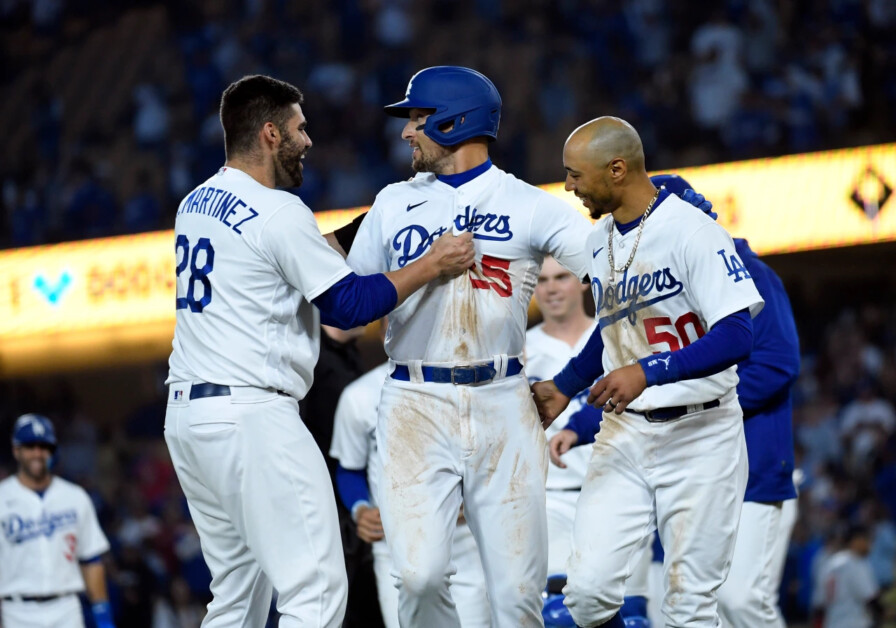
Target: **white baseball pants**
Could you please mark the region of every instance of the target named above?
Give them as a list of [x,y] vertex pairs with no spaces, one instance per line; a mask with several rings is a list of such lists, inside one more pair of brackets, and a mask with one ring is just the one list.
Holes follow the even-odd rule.
[[[280,627],[338,628],[343,620],[347,597],[347,579],[334,495],[324,459],[300,417],[296,400],[270,391],[246,387],[231,387],[231,395],[189,400],[189,384],[174,384],[170,388],[164,433],[174,466],[188,503],[212,577],[211,590],[213,597],[202,627],[263,626],[268,615],[273,587],[278,591],[277,609],[281,614]],[[175,390],[184,391],[175,399]]]
[[83,616],[80,600],[76,594],[70,594],[56,599],[43,602],[9,601],[0,601],[0,626],[7,628],[84,628]]
[[[450,579],[449,589],[451,597],[455,604],[462,628],[491,628],[490,609],[487,595],[485,579],[477,545],[469,526],[464,523],[457,526],[453,542],[451,557],[456,573]],[[374,568],[377,581],[378,597],[386,628],[398,628],[398,593],[392,573],[393,561],[385,541],[373,543]]]
[[547,536],[545,506],[545,485],[548,460],[545,437],[525,378],[522,374],[476,386],[406,382],[387,379],[381,397],[376,435],[382,468],[378,499],[385,532],[394,562],[394,574],[399,592],[399,621],[403,628],[457,628],[461,624],[447,584],[454,571],[450,558],[458,511],[463,501],[464,513],[480,550],[491,607],[491,622],[494,627],[543,627],[541,594],[546,582]]
[[778,592],[789,539],[795,519],[796,499],[775,503],[744,502],[742,509],[738,534],[728,579],[718,590],[719,609],[724,626],[732,628],[784,628],[785,624],[778,607]]
[[620,609],[626,592],[625,583],[650,543],[652,530],[657,527],[666,552],[664,569],[665,595],[663,609],[668,627],[720,627],[715,591],[726,579],[730,565],[747,476],[747,459],[741,412],[734,391],[724,397],[721,406],[663,423],[651,423],[635,413],[605,414],[594,448],[576,513],[573,552],[570,560],[565,602],[579,627],[590,628],[606,622]]

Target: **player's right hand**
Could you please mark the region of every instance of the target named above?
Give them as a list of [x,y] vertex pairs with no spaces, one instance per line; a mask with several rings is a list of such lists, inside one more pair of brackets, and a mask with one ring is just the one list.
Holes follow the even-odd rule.
[[543,427],[546,429],[563,412],[571,400],[558,390],[552,379],[533,383],[531,389],[536,407]]
[[573,430],[563,429],[552,437],[549,443],[549,452],[551,461],[560,468],[565,468],[568,466],[561,460],[561,456],[578,443],[578,435]]
[[374,507],[362,507],[357,510],[356,519],[358,536],[365,542],[370,543],[384,539],[384,533],[379,509]]
[[442,277],[451,278],[459,276],[472,266],[475,255],[472,232],[465,232],[458,235],[449,232],[438,238],[433,244],[428,254],[434,257],[434,261],[439,269]]

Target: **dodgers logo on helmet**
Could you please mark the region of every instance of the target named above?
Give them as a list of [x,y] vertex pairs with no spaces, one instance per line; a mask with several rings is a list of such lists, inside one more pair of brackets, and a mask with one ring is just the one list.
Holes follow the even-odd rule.
[[[387,114],[396,117],[408,117],[411,108],[436,109],[425,121],[424,133],[440,145],[451,146],[475,137],[497,138],[502,102],[497,89],[489,79],[475,70],[458,66],[435,66],[420,71],[412,77],[408,85],[405,99],[384,108]],[[450,125],[454,125],[450,131],[442,131]]]
[[32,413],[20,416],[17,420],[14,426],[13,435],[13,445],[16,446],[39,443],[48,445],[54,448],[57,446],[57,442],[54,428],[52,422],[45,416]]

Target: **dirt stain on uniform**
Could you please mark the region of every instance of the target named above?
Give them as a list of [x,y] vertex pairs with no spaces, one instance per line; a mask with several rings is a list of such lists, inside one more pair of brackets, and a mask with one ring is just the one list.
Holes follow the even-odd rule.
[[388,421],[388,439],[390,454],[387,460],[387,470],[393,489],[414,485],[420,483],[420,477],[430,464],[426,457],[426,450],[434,438],[429,432],[432,428],[427,418],[427,412],[422,400],[406,398],[392,408]]

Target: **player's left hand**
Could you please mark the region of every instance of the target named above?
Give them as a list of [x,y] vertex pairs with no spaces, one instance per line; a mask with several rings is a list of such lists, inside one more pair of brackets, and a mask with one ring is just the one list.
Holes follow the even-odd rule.
[[630,402],[639,396],[647,388],[646,376],[640,364],[636,363],[615,370],[606,375],[592,386],[589,392],[588,403],[599,409],[618,414],[622,414]]

